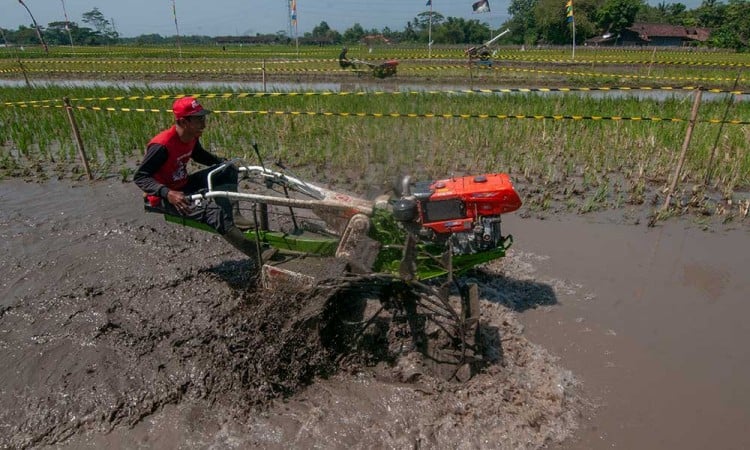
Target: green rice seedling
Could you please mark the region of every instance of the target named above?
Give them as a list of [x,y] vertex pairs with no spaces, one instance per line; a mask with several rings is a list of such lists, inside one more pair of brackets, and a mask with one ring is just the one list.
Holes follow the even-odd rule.
[[605,209],[607,200],[609,196],[610,186],[606,183],[601,183],[598,187],[593,194],[585,199],[584,203],[581,207],[579,211],[585,214],[593,211]]
[[[656,100],[629,97],[601,98],[580,95],[496,94],[437,94],[397,95],[366,93],[362,95],[338,96],[237,97],[204,99],[204,104],[214,110],[241,111],[236,114],[218,113],[212,117],[203,141],[225,156],[252,155],[250,144],[256,140],[271,158],[280,157],[288,164],[323,169],[364,172],[375,166],[385,171],[400,169],[439,175],[462,171],[507,171],[552,184],[583,173],[587,189],[597,185],[594,174],[616,170],[633,173],[645,167],[648,180],[668,180],[683,140],[691,103],[687,98]],[[154,94],[148,89],[80,88],[46,88],[33,91],[35,100],[79,97],[75,104],[84,106],[115,107],[117,111],[75,110],[87,150],[92,149],[92,158],[113,164],[143,151],[147,137],[171,123],[170,99],[99,101],[95,97]],[[25,109],[0,107],[0,120],[31,133],[28,140],[45,148],[60,140],[59,148],[71,162],[77,160],[65,115],[60,109]],[[696,129],[685,169],[687,180],[703,179],[717,124],[700,123]],[[731,183],[730,190],[747,185],[747,153],[724,151],[717,166],[718,183]],[[683,122],[526,119],[497,119],[497,114],[646,117],[681,118]],[[725,125],[728,145],[746,149],[746,139],[742,127]],[[722,107],[707,101],[701,115],[721,118]],[[202,89],[164,89],[156,94],[209,93]],[[158,108],[161,112],[123,112],[120,108]],[[28,101],[26,89],[19,89],[10,95]],[[748,117],[745,105],[738,105],[735,117]],[[17,139],[26,153],[33,151],[21,136]],[[455,117],[421,117],[428,114],[449,114]],[[400,117],[373,117],[394,112]],[[341,116],[346,113],[362,113],[366,116]],[[79,98],[95,98],[86,102]],[[461,114],[474,117],[457,118]]]
[[627,202],[631,204],[638,205],[643,204],[645,200],[646,186],[645,180],[641,175],[634,180],[630,180],[629,196]]

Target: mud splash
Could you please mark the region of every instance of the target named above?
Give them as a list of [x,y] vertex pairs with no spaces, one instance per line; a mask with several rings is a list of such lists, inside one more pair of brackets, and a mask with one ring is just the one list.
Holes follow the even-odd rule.
[[[554,289],[531,280],[514,278],[513,268],[490,267],[476,276],[482,293],[482,337],[487,365],[466,383],[449,382],[431,373],[405,342],[375,332],[366,347],[352,347],[341,331],[340,296],[272,293],[254,288],[246,262],[216,236],[174,226],[141,211],[134,186],[113,182],[73,185],[64,182],[30,183],[2,181],[2,245],[4,253],[0,311],[0,447],[96,448],[106,445],[133,448],[230,446],[364,448],[376,442],[385,447],[425,447],[536,448],[571,437],[582,412],[589,408],[572,373],[558,366],[553,356],[526,340],[515,312],[539,304],[555,304]],[[378,352],[385,346],[398,352]]]

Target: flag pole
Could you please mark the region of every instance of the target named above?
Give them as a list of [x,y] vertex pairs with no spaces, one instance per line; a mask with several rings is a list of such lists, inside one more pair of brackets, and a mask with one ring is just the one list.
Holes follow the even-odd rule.
[[566,21],[572,24],[572,60],[576,59],[575,58],[575,22],[574,13],[573,0],[567,0],[566,5]]
[[175,25],[176,29],[176,37],[179,55],[180,58],[182,58],[181,44],[180,40],[180,36],[178,22],[176,12],[176,5],[175,0],[172,0],[172,5],[174,20]]
[[44,50],[45,54],[48,54],[49,52],[47,44],[43,37],[42,32],[41,34],[40,28],[30,10],[27,6],[22,0],[17,1],[25,8],[29,15],[32,20],[37,36]]
[[295,44],[297,57],[299,57],[299,43],[298,30],[297,7],[297,0],[290,0],[290,8],[291,12],[290,21],[294,34]]
[[[298,25],[298,21],[296,18],[296,7],[295,9],[295,37],[297,50],[298,56],[299,54],[299,40]],[[296,0],[295,1],[295,8],[296,6]]]
[[73,40],[69,25],[69,21],[68,16],[67,14],[64,0],[61,0],[61,2],[64,14],[65,22],[65,28],[69,37],[71,48],[75,47],[74,46]]
[[431,34],[432,25],[433,11],[433,3],[431,0],[429,1],[430,9],[429,21],[428,36],[428,59],[431,59],[432,39]]
[[575,34],[576,36],[575,30],[576,32],[575,20],[573,20],[572,23],[572,60],[575,60],[575,49],[576,45]]

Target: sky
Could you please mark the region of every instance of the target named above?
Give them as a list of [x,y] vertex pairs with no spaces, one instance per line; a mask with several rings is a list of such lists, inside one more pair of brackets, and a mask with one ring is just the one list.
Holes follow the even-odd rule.
[[[289,33],[289,0],[174,0],[177,22],[176,28],[171,0],[24,0],[39,25],[44,26],[53,21],[64,21],[66,11],[69,20],[83,27],[82,15],[96,7],[112,22],[121,37],[132,37],[144,34],[176,35],[178,26],[180,35],[250,35],[282,32]],[[300,37],[324,21],[332,28],[342,33],[357,22],[367,30],[374,28],[379,30],[386,26],[395,31],[400,31],[421,12],[428,11],[427,0],[297,0],[297,32]],[[467,20],[476,19],[497,30],[509,17],[507,11],[510,0],[489,0],[491,12],[478,14],[473,12],[471,4],[477,0],[432,0],[433,10],[445,16],[459,17]],[[21,25],[30,26],[32,22],[26,9],[16,0],[0,0],[0,28],[16,29]],[[697,7],[701,0],[682,0],[689,9]],[[655,5],[662,0],[648,1]],[[559,0],[564,7],[565,0]]]

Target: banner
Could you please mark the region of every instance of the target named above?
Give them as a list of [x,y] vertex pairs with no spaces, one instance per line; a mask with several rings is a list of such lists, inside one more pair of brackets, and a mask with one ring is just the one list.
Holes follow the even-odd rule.
[[490,12],[490,8],[489,1],[487,0],[481,0],[472,4],[473,12],[476,13],[488,13]]
[[572,0],[567,0],[566,7],[566,22],[570,23],[574,21],[573,8],[573,4]]

